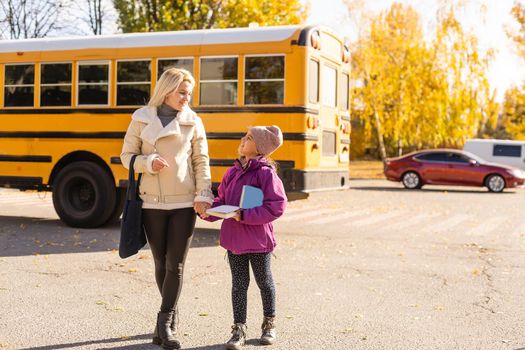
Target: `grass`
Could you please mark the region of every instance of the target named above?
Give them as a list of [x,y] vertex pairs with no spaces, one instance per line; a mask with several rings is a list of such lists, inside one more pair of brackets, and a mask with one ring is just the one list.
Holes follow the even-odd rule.
[[383,169],[383,165],[381,161],[351,161],[349,166],[350,170],[350,179],[384,179]]

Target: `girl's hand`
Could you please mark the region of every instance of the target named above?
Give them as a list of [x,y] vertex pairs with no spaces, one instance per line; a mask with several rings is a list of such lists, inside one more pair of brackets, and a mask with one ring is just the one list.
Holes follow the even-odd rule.
[[197,214],[202,218],[206,218],[210,215],[206,214],[206,210],[210,208],[211,206],[209,203],[205,202],[195,202],[194,205],[194,209]]
[[161,157],[156,157],[152,162],[152,169],[157,172],[158,172],[164,169],[165,168],[169,167],[169,165],[167,161]]
[[238,222],[240,222],[241,218],[240,209],[236,211],[236,215],[232,218],[234,219]]

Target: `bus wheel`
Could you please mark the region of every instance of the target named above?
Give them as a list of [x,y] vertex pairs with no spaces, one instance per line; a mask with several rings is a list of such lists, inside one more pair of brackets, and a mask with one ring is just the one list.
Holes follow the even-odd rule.
[[80,161],[68,165],[61,170],[56,177],[53,183],[53,203],[56,211],[60,218],[68,225],[75,227],[90,228],[97,227],[105,223],[115,209],[116,197],[116,193],[115,186],[111,177],[104,169],[94,163],[85,161]]
[[105,224],[106,225],[110,225],[118,223],[123,210],[124,205],[126,200],[126,188],[117,188],[116,191],[116,198],[115,205],[114,209],[109,218]]

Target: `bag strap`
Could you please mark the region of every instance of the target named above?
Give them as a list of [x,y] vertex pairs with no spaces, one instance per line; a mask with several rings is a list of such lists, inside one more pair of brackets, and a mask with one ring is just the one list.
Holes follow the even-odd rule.
[[135,160],[138,155],[134,154],[136,155],[133,155],[130,162],[128,178],[128,182],[127,199],[131,200],[133,195],[135,199],[139,199],[139,187],[142,175],[142,173],[139,173],[138,180],[136,181],[135,182],[134,165]]

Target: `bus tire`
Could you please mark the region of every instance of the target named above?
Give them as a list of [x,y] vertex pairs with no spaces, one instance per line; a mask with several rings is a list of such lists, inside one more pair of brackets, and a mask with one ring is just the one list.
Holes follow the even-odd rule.
[[115,208],[116,202],[116,190],[111,176],[106,171],[96,164],[88,161],[80,161],[65,166],[57,175],[53,183],[53,203],[58,216],[69,226],[85,228],[92,228],[100,226],[108,220]]
[[114,209],[109,218],[106,222],[105,225],[112,225],[118,223],[123,210],[124,205],[126,200],[126,188],[116,188],[116,198],[115,205]]

